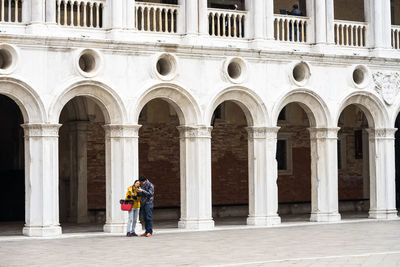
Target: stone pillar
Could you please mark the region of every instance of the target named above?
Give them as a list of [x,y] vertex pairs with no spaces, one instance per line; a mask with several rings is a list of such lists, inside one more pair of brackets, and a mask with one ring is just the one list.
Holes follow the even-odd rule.
[[45,15],[47,25],[48,24],[56,24],[56,0],[46,0]]
[[211,127],[199,127],[179,126],[178,129],[180,133],[180,168],[181,208],[181,216],[178,227],[188,229],[211,229],[215,226],[212,218],[211,181]]
[[126,0],[125,17],[127,18],[125,19],[126,23],[125,27],[128,29],[133,30],[131,29],[136,29],[135,20],[136,22],[135,1],[136,0]]
[[334,0],[326,0],[325,9],[326,7],[326,43],[331,44],[335,44],[334,29]]
[[22,0],[22,22],[25,24],[29,24],[31,19],[31,1],[27,0]]
[[121,211],[119,200],[125,198],[126,191],[138,176],[138,131],[140,127],[139,125],[104,125],[106,140],[105,139],[106,149],[106,223],[104,226],[104,232],[113,233],[125,233],[129,213]]
[[264,24],[265,26],[265,38],[268,40],[274,40],[274,5],[273,0],[268,0],[264,2],[265,18]]
[[311,204],[312,208],[310,221],[329,222],[340,221],[341,217],[338,211],[338,177],[337,154],[337,135],[339,128],[309,128],[310,135],[311,155],[312,202]]
[[30,24],[40,24],[45,22],[45,0],[31,0],[31,19]]
[[251,0],[252,2],[250,15],[253,21],[253,39],[264,39],[265,37],[265,8],[265,2],[269,2],[268,1],[262,0]]
[[315,4],[314,2],[315,8],[314,16],[315,34],[315,42],[318,44],[323,43],[323,44],[327,42],[327,22],[326,17],[327,19],[326,8],[326,2],[323,0],[315,0]]
[[23,126],[25,134],[24,138],[25,148],[25,223],[23,230],[23,234],[29,236],[53,236],[61,234],[61,229],[59,221],[58,170],[58,132],[60,125],[56,124],[24,124]]
[[123,4],[122,0],[117,0],[119,1],[109,1],[109,3],[107,3],[107,7],[109,8],[109,25],[112,30],[118,30],[122,29],[123,25],[123,17],[124,13],[123,8]]
[[87,139],[88,121],[76,121],[68,124],[70,136],[70,159],[71,167],[70,198],[70,214],[69,221],[77,223],[86,223],[89,221],[88,214],[87,185]]
[[177,23],[178,23],[177,27],[178,33],[180,33],[193,36],[198,34],[200,21],[199,23],[199,5],[198,1],[193,1],[179,0],[178,3],[180,7],[178,14]]
[[362,172],[363,178],[363,198],[365,199],[369,199],[370,195],[370,187],[369,158],[369,136],[368,132],[364,129],[362,131],[362,146],[363,160],[362,158],[363,164]]
[[209,35],[209,26],[208,11],[207,0],[198,0],[199,6],[198,8],[199,14],[198,13],[199,19],[199,34],[205,36]]
[[369,217],[376,219],[391,219],[397,217],[395,183],[395,139],[394,135],[396,130],[395,128],[382,128],[380,129],[367,129],[369,136],[369,148],[370,170],[370,206]]
[[277,133],[280,127],[265,128],[267,127],[247,127],[248,135],[249,178],[249,215],[247,221],[247,225],[272,225],[280,223],[280,218],[277,213],[278,209],[278,193],[277,182],[278,174],[276,158]]

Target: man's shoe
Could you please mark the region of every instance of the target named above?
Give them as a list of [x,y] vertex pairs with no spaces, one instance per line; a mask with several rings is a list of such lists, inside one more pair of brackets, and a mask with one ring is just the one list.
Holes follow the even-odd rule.
[[128,237],[132,236],[131,235],[131,233],[129,232],[125,235]]
[[143,237],[148,235],[146,234],[148,233],[144,233],[140,235],[143,236]]
[[144,236],[147,237],[151,237],[153,235],[149,233],[148,233]]
[[131,236],[139,236],[134,232],[129,235]]

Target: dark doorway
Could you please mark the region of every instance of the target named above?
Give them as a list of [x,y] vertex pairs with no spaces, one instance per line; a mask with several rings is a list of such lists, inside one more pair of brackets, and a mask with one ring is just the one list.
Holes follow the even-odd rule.
[[395,136],[395,157],[396,175],[396,206],[399,211],[400,208],[400,115],[398,115],[395,124],[395,128],[399,129],[396,133]]

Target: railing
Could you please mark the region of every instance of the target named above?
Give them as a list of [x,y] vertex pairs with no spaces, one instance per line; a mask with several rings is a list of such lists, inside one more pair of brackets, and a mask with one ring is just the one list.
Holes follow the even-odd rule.
[[209,34],[212,36],[222,37],[241,38],[245,38],[245,24],[247,13],[246,11],[231,11],[220,9],[208,9],[209,29]]
[[68,0],[56,0],[56,20],[59,25],[74,27],[103,28],[103,18],[104,0],[97,1],[89,0],[84,1]]
[[366,35],[367,23],[361,22],[345,21],[341,21],[335,20],[334,26],[335,40],[336,45],[346,46],[361,47],[366,47]]
[[274,34],[275,40],[281,41],[294,42],[303,43],[307,42],[307,28],[310,22],[310,18],[306,17],[287,15],[275,15],[274,26]]
[[4,22],[21,23],[22,21],[22,4],[23,4],[21,0],[0,0],[0,22]]
[[392,35],[392,47],[395,49],[400,49],[400,26],[396,26],[392,25],[391,33]]
[[179,6],[175,5],[166,4],[144,3],[136,2],[135,6],[136,22],[135,21],[137,30],[141,31],[158,32],[173,33],[177,33],[177,19],[179,10]]

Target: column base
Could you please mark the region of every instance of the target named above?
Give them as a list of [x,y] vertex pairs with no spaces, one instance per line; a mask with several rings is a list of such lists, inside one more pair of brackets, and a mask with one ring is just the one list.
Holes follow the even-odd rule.
[[33,237],[41,237],[58,236],[62,234],[62,230],[61,226],[25,226],[23,229],[23,235]]
[[398,211],[396,210],[370,210],[369,213],[369,218],[372,219],[388,220],[393,219],[399,218],[397,215]]
[[214,228],[215,224],[213,219],[206,219],[192,220],[180,219],[180,220],[178,223],[178,228],[184,229],[199,230],[210,230]]
[[275,215],[271,216],[249,216],[247,219],[247,225],[260,226],[268,226],[277,225],[281,223],[281,219],[279,215]]
[[127,224],[125,223],[106,223],[103,228],[103,231],[106,233],[118,233],[125,234],[126,232]]
[[311,213],[310,220],[312,222],[336,222],[341,221],[341,215],[338,213],[337,212],[333,213],[325,213],[319,212],[317,213]]

